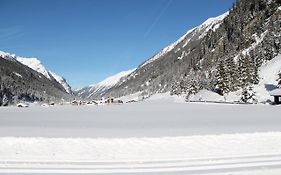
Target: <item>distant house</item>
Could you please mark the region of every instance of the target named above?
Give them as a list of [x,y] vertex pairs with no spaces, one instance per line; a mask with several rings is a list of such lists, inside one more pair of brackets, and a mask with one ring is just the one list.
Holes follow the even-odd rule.
[[29,107],[29,105],[25,103],[19,103],[18,102],[17,107]]
[[272,91],[270,91],[270,95],[274,97],[274,104],[278,104],[276,105],[281,104],[281,89],[276,89]]
[[138,101],[134,100],[130,100],[125,103],[136,103]]
[[87,105],[97,105],[98,103],[94,101],[89,101],[88,100]]
[[93,100],[92,102],[91,100],[92,104],[98,105],[98,102],[97,102]]
[[80,101],[80,105],[86,105],[88,103],[85,101]]
[[76,100],[72,101],[71,100],[71,105],[78,106],[79,104],[80,103]]
[[116,103],[121,104],[123,104],[123,101],[121,100],[117,100]]
[[112,104],[114,101],[114,99],[110,97],[111,98],[106,99],[105,103],[110,104]]

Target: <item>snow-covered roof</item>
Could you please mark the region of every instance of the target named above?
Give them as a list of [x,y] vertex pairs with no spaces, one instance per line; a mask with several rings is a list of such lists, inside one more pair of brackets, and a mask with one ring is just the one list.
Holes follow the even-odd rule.
[[280,89],[276,89],[269,92],[271,96],[281,96],[281,87]]

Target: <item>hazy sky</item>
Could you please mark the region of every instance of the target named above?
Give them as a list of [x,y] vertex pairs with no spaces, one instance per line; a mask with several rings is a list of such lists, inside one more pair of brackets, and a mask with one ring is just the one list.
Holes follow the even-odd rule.
[[181,36],[189,29],[194,27],[205,21],[207,18],[217,16],[225,12],[231,7],[234,0],[0,0],[0,50],[12,53],[21,56],[38,58],[45,65],[47,69],[65,77],[74,88],[82,87],[99,81],[120,71],[134,68],[152,56],[162,48],[178,39]]

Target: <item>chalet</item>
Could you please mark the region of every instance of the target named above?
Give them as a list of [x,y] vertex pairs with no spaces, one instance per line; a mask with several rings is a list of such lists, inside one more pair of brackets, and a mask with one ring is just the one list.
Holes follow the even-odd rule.
[[281,104],[281,89],[276,89],[272,91],[270,91],[270,95],[274,97],[274,104],[279,105],[277,104]]
[[92,102],[91,100],[92,104],[97,105],[98,105],[98,102],[97,102],[93,100]]
[[112,104],[114,101],[114,99],[110,97],[111,98],[106,99],[105,103],[108,104]]
[[138,101],[134,100],[130,100],[125,103],[136,103]]
[[117,100],[116,103],[119,104],[123,104],[123,101],[121,100]]
[[80,105],[86,105],[88,103],[85,101],[80,101]]
[[76,100],[72,101],[71,100],[71,105],[78,106],[79,104],[80,103]]

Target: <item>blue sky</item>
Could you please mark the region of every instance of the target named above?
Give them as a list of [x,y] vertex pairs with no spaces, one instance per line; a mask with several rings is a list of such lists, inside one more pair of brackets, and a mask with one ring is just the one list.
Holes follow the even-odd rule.
[[232,5],[235,0],[0,0],[0,50],[16,54],[20,56],[33,57],[39,58],[44,65],[50,70],[65,77],[73,88],[77,88],[92,84],[121,71],[134,68],[152,56],[162,48],[178,39],[181,36],[189,29],[198,25],[210,17],[218,16],[228,10]]

